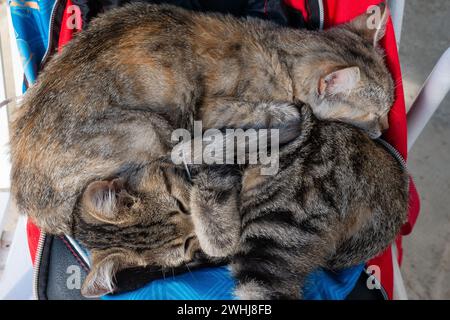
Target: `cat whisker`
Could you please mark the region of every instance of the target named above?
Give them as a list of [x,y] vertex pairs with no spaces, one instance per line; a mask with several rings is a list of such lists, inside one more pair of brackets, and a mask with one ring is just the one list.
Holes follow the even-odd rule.
[[188,271],[192,278],[194,278],[194,276],[187,263],[184,263]]

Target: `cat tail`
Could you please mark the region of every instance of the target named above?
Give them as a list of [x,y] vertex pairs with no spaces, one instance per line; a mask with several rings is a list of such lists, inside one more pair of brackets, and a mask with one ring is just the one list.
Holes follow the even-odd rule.
[[240,299],[297,299],[302,298],[302,290],[306,276],[325,262],[330,246],[328,236],[323,234],[319,225],[313,222],[306,220],[300,222],[295,220],[293,213],[288,210],[268,209],[258,212],[257,208],[248,208],[241,211],[241,215],[243,220],[240,250],[232,259],[232,271],[238,282],[235,292],[236,297]]

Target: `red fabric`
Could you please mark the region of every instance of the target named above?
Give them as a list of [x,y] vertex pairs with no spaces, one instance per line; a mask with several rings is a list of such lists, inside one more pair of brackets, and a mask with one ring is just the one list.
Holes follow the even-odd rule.
[[[389,21],[386,32],[386,36],[382,39],[381,44],[384,48],[386,53],[386,61],[396,84],[395,94],[396,99],[389,115],[390,128],[384,135],[385,139],[397,149],[402,154],[405,159],[407,158],[407,143],[406,114],[401,72],[396,42],[392,22]],[[325,27],[330,27],[339,24],[347,22],[366,11],[369,6],[379,4],[383,0],[324,0]],[[73,34],[81,28],[81,17],[72,15],[80,15],[79,11],[73,10],[71,0],[67,1],[60,33],[58,48],[58,52],[73,36]],[[409,214],[408,222],[402,228],[401,232],[396,241],[399,263],[401,263],[403,254],[402,247],[402,235],[406,235],[411,232],[419,213],[420,205],[418,194],[414,184],[411,179],[410,189]],[[390,299],[393,297],[393,277],[392,254],[391,248],[388,248],[385,252],[370,261],[369,264],[378,265],[381,270],[381,278],[380,280]],[[31,256],[34,264],[35,255],[40,232],[38,228],[29,221],[27,227],[28,239]],[[285,3],[298,10],[307,18],[304,0],[285,0]],[[69,18],[79,19],[79,24],[75,29],[67,23]]]
[[81,12],[78,6],[74,6],[71,0],[68,0],[63,14],[60,33],[59,34],[58,48],[58,52],[60,52],[63,46],[72,39],[74,33],[79,32],[82,28],[82,23]]
[[40,236],[40,232],[39,228],[35,225],[28,218],[27,225],[27,237],[30,254],[32,260],[33,266],[35,263],[35,258],[37,250],[39,240]]
[[401,232],[402,235],[407,235],[411,233],[414,226],[418,217],[418,214],[420,210],[420,202],[418,194],[418,192],[415,185],[412,180],[411,178],[410,180],[410,189],[409,194],[410,192],[409,207],[409,217],[408,222],[403,225]]

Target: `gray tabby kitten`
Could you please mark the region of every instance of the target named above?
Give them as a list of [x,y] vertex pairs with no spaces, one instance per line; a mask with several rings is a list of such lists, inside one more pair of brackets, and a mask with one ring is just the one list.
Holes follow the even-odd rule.
[[[408,206],[408,176],[401,164],[381,145],[373,141],[365,134],[343,123],[320,121],[314,116],[308,106],[300,106],[300,134],[296,139],[282,147],[280,154],[280,170],[275,176],[263,176],[258,165],[248,166],[242,173],[232,168],[222,166],[203,168],[194,178],[190,201],[190,207],[194,229],[200,245],[206,254],[215,257],[231,256],[232,271],[238,282],[235,294],[240,299],[300,299],[305,277],[319,267],[336,270],[352,266],[370,259],[382,251],[394,240],[406,218]],[[240,184],[242,188],[237,193],[236,186]]]
[[369,29],[366,15],[362,15],[349,23],[323,32],[288,29],[257,19],[241,19],[215,14],[196,13],[170,6],[132,4],[116,10],[112,10],[94,20],[46,66],[35,85],[29,90],[12,126],[11,150],[12,158],[12,192],[21,211],[29,215],[38,226],[50,233],[69,233],[74,209],[81,194],[89,183],[131,173],[137,167],[166,154],[171,149],[170,134],[173,127],[191,129],[193,119],[203,120],[203,127],[226,127],[231,116],[217,117],[221,113],[222,99],[252,103],[267,101],[293,102],[298,99],[309,103],[319,118],[338,120],[356,125],[376,136],[387,126],[387,113],[393,101],[393,83],[377,44],[384,32],[388,14],[383,4],[378,28]]
[[84,194],[76,212],[72,231],[74,236],[93,252],[93,267],[81,289],[85,296],[96,296],[114,291],[114,274],[121,269],[137,266],[155,265],[173,267],[190,261],[199,247],[210,257],[230,257],[233,275],[239,280],[235,293],[240,299],[301,299],[304,277],[317,268],[340,269],[366,261],[384,249],[395,237],[406,218],[408,199],[408,176],[397,161],[387,150],[364,133],[348,124],[318,120],[307,105],[296,107],[292,105],[277,109],[290,109],[291,115],[288,120],[298,128],[298,137],[282,146],[280,153],[280,170],[274,176],[262,176],[260,165],[249,165],[242,168],[230,165],[190,165],[191,181],[184,170],[164,160],[154,162],[137,171],[128,182],[121,177],[111,181],[93,182]]

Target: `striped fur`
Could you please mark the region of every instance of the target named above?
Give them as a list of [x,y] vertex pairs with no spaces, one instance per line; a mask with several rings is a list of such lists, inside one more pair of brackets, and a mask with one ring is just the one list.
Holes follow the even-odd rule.
[[[215,126],[226,127],[227,123],[216,120],[233,118],[211,118],[217,108],[224,105],[223,100],[252,102],[275,101],[290,103],[299,100],[309,103],[318,117],[325,119],[334,119],[354,124],[375,135],[380,131],[380,119],[386,115],[393,98],[392,80],[384,62],[382,53],[374,44],[378,38],[376,30],[367,29],[367,16],[363,15],[348,24],[322,32],[282,28],[269,22],[252,18],[240,19],[225,15],[190,12],[177,7],[150,5],[139,3],[110,11],[97,18],[46,65],[36,84],[29,89],[12,125],[11,150],[12,159],[11,190],[21,211],[27,214],[45,231],[55,233],[69,233],[72,222],[72,212],[82,192],[91,181],[113,178],[165,154],[171,149],[170,136],[173,127],[191,129],[193,119],[212,121]],[[345,85],[347,79],[352,79],[351,86]]]
[[[347,124],[318,120],[307,105],[295,106],[297,112],[290,112],[290,119],[281,118],[280,126],[287,120],[298,125],[298,136],[280,148],[279,171],[275,176],[262,176],[259,165],[189,165],[192,182],[183,167],[179,168],[163,158],[137,169],[125,185],[110,183],[96,191],[117,194],[113,212],[103,213],[104,206],[90,206],[88,200],[96,204],[99,197],[88,187],[77,208],[72,232],[76,238],[98,255],[113,256],[116,266],[111,268],[109,259],[98,259],[84,291],[87,295],[107,293],[111,286],[99,290],[99,283],[106,283],[95,278],[104,276],[103,265],[112,272],[137,265],[175,266],[190,260],[199,248],[211,258],[230,258],[233,272],[238,281],[235,296],[244,299],[293,299],[301,297],[301,289],[305,276],[318,267],[339,269],[365,261],[379,253],[394,239],[406,217],[408,194],[408,177],[396,160],[380,145],[373,141],[363,132]],[[132,197],[132,201],[125,201],[120,197]],[[114,186],[120,190],[109,190]]]
[[[302,106],[301,112],[300,136],[283,147],[280,154],[280,171],[274,176],[260,176],[256,166],[250,166],[241,173],[232,168],[207,168],[194,179],[194,190],[208,190],[207,194],[200,192],[192,192],[191,204],[193,221],[202,248],[209,254],[215,256],[228,255],[232,250],[232,270],[238,282],[235,294],[242,299],[300,299],[305,277],[316,268],[323,267],[336,270],[366,261],[380,252],[394,240],[406,218],[408,199],[408,177],[394,157],[386,150],[357,129],[343,123],[320,121],[313,116],[308,106]],[[233,186],[242,177],[242,187],[239,195],[233,194]],[[239,216],[222,208],[235,208],[237,202],[239,206]],[[240,222],[241,231],[223,227]],[[220,220],[215,218],[220,213]]]

